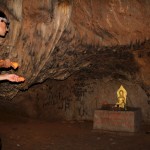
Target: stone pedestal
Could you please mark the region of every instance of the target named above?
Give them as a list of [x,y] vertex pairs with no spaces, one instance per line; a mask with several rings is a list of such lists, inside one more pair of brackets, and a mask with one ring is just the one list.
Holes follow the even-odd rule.
[[141,121],[141,110],[137,108],[131,111],[121,111],[103,110],[95,110],[94,116],[94,120],[93,129],[97,129],[109,131],[113,131],[130,132],[136,132],[140,129]]

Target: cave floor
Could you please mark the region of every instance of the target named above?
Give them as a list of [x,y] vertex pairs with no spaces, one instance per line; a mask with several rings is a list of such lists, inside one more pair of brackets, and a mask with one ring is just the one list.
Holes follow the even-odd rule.
[[122,133],[100,132],[94,131],[92,128],[93,122],[84,122],[62,121],[52,121],[46,122],[44,121],[32,120],[20,118],[13,118],[4,116],[0,118],[0,134],[2,142],[2,150],[136,150],[150,150],[150,125],[143,125],[141,131],[137,133],[133,134]]

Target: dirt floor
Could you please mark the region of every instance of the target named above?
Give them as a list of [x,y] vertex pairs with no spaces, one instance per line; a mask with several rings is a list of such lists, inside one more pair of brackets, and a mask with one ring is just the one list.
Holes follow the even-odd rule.
[[143,125],[141,131],[137,133],[133,134],[121,133],[99,132],[92,130],[93,122],[84,122],[64,121],[56,122],[58,121],[49,122],[33,120],[19,118],[3,115],[3,117],[0,117],[0,134],[2,142],[2,150],[150,150],[150,125]]

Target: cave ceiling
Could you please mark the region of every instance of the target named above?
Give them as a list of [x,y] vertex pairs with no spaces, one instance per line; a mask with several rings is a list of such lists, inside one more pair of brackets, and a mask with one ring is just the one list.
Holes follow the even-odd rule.
[[10,20],[10,30],[6,37],[0,39],[1,44],[0,47],[1,49],[0,54],[2,59],[8,58],[19,63],[19,70],[1,70],[1,73],[14,73],[26,77],[26,82],[19,84],[14,84],[6,82],[1,82],[0,93],[0,97],[10,98],[14,97],[19,90],[25,90],[36,83],[40,83],[49,78],[51,79],[64,80],[73,74],[84,73],[89,77],[97,79],[109,76],[116,79],[122,78],[126,80],[132,80],[148,88],[150,84],[150,71],[149,67],[150,61],[150,0],[134,0],[130,1],[118,0],[35,0],[19,0],[15,1],[11,0],[0,0],[0,9],[4,11]]

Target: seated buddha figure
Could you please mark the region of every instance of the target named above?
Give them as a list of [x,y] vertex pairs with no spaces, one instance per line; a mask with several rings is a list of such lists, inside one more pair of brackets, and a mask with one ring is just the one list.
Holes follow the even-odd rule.
[[126,99],[127,93],[123,86],[121,85],[122,86],[118,89],[117,94],[117,102],[115,106],[115,107],[119,107],[120,108],[125,109],[126,103]]

